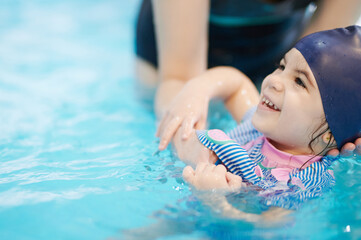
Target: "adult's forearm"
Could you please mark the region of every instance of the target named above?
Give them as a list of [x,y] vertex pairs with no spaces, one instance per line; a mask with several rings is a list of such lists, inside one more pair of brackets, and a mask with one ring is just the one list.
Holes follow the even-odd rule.
[[206,70],[207,66],[208,26],[209,12],[209,0],[152,0],[156,34],[159,66],[158,73],[158,77],[161,83],[157,92],[155,105],[155,109],[158,119],[162,117],[167,106],[182,88],[185,82],[201,74]]
[[166,81],[169,79],[177,79],[185,81],[197,76],[207,69],[207,63],[208,30],[209,8],[209,0],[152,0],[153,5],[155,26],[157,43],[159,67],[159,76],[161,81]]
[[344,27],[355,24],[359,18],[361,13],[361,6],[359,0],[324,0],[319,2],[320,3],[313,19],[309,27],[304,32],[303,36],[316,32],[331,29],[340,27]]

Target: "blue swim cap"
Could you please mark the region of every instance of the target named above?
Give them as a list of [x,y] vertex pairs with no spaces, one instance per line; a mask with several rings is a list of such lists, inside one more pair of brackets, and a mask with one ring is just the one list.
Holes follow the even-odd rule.
[[361,26],[350,26],[346,28],[339,28],[331,30],[314,33],[307,36],[300,40],[294,47],[301,52],[310,67],[317,82],[322,101],[326,119],[339,149],[347,142],[353,142],[356,138],[361,137]]

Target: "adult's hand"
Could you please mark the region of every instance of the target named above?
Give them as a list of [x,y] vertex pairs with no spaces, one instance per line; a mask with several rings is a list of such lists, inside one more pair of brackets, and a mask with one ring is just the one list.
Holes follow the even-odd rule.
[[244,113],[251,107],[257,105],[259,101],[259,95],[257,90],[251,80],[237,69],[229,67],[215,67],[208,70],[196,77],[191,79],[185,84],[174,99],[167,107],[167,112],[162,114],[162,119],[157,132],[157,136],[161,138],[159,149],[164,150],[176,132],[181,128],[183,138],[187,140],[193,129],[201,129],[205,128],[208,110],[209,100],[215,98],[222,99],[235,120],[240,121],[243,117]]
[[204,129],[206,125],[208,111],[208,107],[210,98],[199,83],[193,80],[190,80],[172,101],[169,105],[159,124],[156,136],[160,138],[159,150],[164,150],[167,146],[177,131],[181,131],[182,139],[187,139],[192,133],[192,129]]
[[340,154],[342,155],[340,156],[352,156],[355,154],[361,156],[361,138],[357,138],[354,143],[352,143],[350,142],[345,144],[341,149],[341,154],[340,151],[338,149],[334,149],[330,150],[327,154],[332,156],[336,156]]

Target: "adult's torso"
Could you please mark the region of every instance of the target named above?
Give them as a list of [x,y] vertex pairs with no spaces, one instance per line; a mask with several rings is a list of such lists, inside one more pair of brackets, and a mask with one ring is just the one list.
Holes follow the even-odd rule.
[[[275,4],[266,3],[262,0],[211,0],[211,4],[209,20],[209,36],[208,67],[224,65],[232,66],[237,68],[244,72],[254,80],[258,78],[261,79],[273,69],[274,65],[282,56],[285,52],[289,50],[301,34],[313,13],[315,8],[313,1],[309,0],[286,0],[281,3]],[[152,11],[151,0],[143,0],[138,18],[136,36],[136,54],[140,57],[157,67],[158,63],[157,53]]]
[[290,49],[300,36],[314,12],[316,7],[314,1],[308,0],[286,0],[276,4],[272,4],[262,0],[211,0],[211,5],[209,23],[209,56],[208,61],[209,67],[221,65],[229,65],[237,68],[252,76],[264,75],[268,73],[273,69],[274,63],[278,61],[282,56],[286,52]]

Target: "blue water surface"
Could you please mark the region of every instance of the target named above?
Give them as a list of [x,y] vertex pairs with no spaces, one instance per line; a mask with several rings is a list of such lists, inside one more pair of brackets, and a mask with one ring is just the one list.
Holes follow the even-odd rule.
[[[338,181],[334,190],[321,198],[310,202],[293,214],[291,219],[280,226],[267,227],[223,218],[200,203],[193,195],[181,178],[183,164],[168,150],[161,153],[156,153],[155,120],[153,112],[137,98],[137,90],[134,85],[134,56],[133,51],[135,18],[141,1],[101,0],[1,0],[0,5],[0,239],[219,239],[292,239],[357,238],[361,236],[361,212],[360,163],[355,159],[345,159],[335,165],[335,174]],[[216,112],[212,121],[217,122],[221,117]],[[225,128],[230,127],[224,122],[219,122]]]

